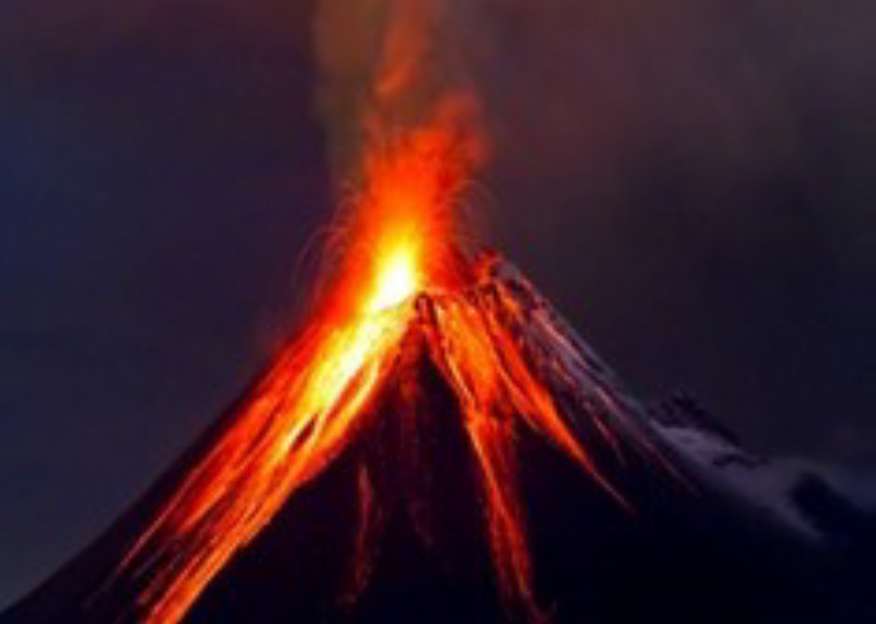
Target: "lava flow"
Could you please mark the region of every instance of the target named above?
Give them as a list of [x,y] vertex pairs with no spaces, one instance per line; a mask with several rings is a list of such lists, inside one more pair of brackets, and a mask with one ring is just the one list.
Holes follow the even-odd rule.
[[[127,578],[137,590],[136,617],[150,622],[178,622],[229,560],[257,534],[302,486],[318,476],[361,432],[376,396],[390,379],[405,336],[415,330],[423,336],[429,355],[455,396],[471,450],[479,467],[486,528],[499,587],[508,607],[525,613],[531,620],[544,620],[533,590],[533,566],[524,528],[524,513],[517,485],[516,432],[523,424],[542,435],[574,461],[624,507],[627,503],[600,472],[584,447],[573,417],[563,410],[542,378],[549,367],[554,378],[571,380],[588,368],[557,321],[527,308],[505,282],[495,279],[496,258],[473,260],[461,244],[455,212],[472,173],[485,158],[484,142],[476,122],[478,104],[470,92],[449,90],[439,94],[418,123],[396,123],[397,103],[417,80],[417,59],[426,53],[418,38],[428,30],[412,3],[395,3],[401,18],[390,26],[384,62],[374,81],[373,105],[362,121],[368,138],[358,166],[358,189],[341,229],[346,234],[334,247],[338,257],[323,294],[297,338],[282,351],[224,431],[188,472],[116,569],[116,579]],[[594,393],[603,404],[590,416],[592,429],[611,447],[622,432],[638,440],[644,451],[654,451],[633,432],[624,412],[594,381]],[[546,355],[524,342],[525,331],[537,331],[569,355],[564,358]],[[360,509],[365,523],[375,495],[365,472],[360,475]]]
[[121,571],[133,570],[146,558],[154,574],[139,601],[151,622],[177,622],[211,579],[240,547],[250,541],[299,487],[315,476],[352,440],[359,419],[392,362],[400,340],[414,317],[413,295],[451,277],[453,264],[463,268],[450,239],[448,211],[477,151],[459,140],[453,126],[458,104],[451,102],[440,108],[433,125],[404,134],[370,154],[364,170],[368,181],[352,216],[352,239],[346,244],[338,278],[300,337],[287,347],[258,386],[252,400],[241,409],[230,429],[192,472],[121,565]]
[[[117,575],[145,579],[137,604],[138,616],[150,622],[179,622],[210,581],[238,550],[250,542],[300,487],[320,474],[356,437],[374,399],[399,357],[403,336],[417,330],[424,336],[429,356],[454,392],[480,475],[488,534],[498,580],[507,606],[524,611],[533,620],[544,619],[533,592],[533,572],[516,481],[516,430],[522,423],[541,434],[572,459],[623,506],[626,501],[600,473],[582,445],[572,417],[561,410],[551,389],[541,381],[543,367],[552,367],[555,377],[572,379],[586,363],[541,356],[522,340],[526,331],[538,331],[564,350],[571,339],[552,319],[528,309],[519,296],[493,277],[499,262],[494,255],[470,262],[454,245],[451,210],[479,153],[458,131],[459,101],[441,107],[432,125],[396,137],[368,156],[365,187],[357,202],[339,271],[309,323],[280,355],[216,443],[186,477],[118,568]],[[594,412],[595,428],[609,445],[624,426],[624,412],[603,396],[602,416]],[[365,478],[360,484],[361,508],[368,512],[374,495]]]

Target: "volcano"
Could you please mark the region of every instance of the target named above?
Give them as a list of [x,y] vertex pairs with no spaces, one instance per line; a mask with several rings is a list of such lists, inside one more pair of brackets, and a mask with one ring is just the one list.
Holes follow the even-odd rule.
[[[658,617],[680,622],[858,622],[873,612],[847,559],[851,536],[872,535],[866,516],[814,474],[793,474],[771,493],[757,486],[775,482],[779,468],[744,451],[692,401],[682,396],[647,409],[629,395],[612,372],[517,270],[492,252],[477,260],[473,284],[458,292],[424,292],[392,306],[392,316],[407,319],[366,401],[352,399],[357,416],[343,444],[309,456],[320,460],[269,519],[242,540],[240,532],[266,494],[248,498],[251,481],[274,435],[269,417],[255,430],[241,428],[288,364],[285,351],[208,432],[94,544],[1,618],[3,623],[168,621],[211,622],[325,621],[354,622],[643,622]],[[288,457],[316,448],[317,422],[289,447]],[[462,349],[477,349],[479,370],[461,370]],[[216,551],[229,556],[202,576],[197,574]],[[853,549],[872,553],[872,540],[860,538]],[[269,490],[283,490],[279,473],[270,479]],[[459,332],[467,316],[478,335]],[[496,376],[492,389],[476,376],[488,373]],[[242,499],[247,505],[238,515],[232,514]],[[193,589],[192,578],[206,580]]]
[[[326,3],[322,56],[333,86],[330,111],[341,146],[355,148],[340,217],[327,229],[326,266],[317,295],[298,331],[228,412],[102,537],[2,618],[3,624],[42,622],[496,622],[716,622],[861,621],[868,608],[850,560],[869,561],[868,518],[817,477],[778,478],[781,472],[749,455],[684,399],[646,410],[525,277],[495,252],[483,252],[463,217],[475,174],[490,152],[477,93],[460,75],[449,32],[451,2],[393,0],[374,3]],[[386,31],[373,37],[367,27],[383,17]],[[360,12],[367,18],[358,30],[345,22]],[[331,37],[336,19],[346,28]],[[346,67],[367,57],[364,69]],[[351,114],[344,96],[355,93]]]

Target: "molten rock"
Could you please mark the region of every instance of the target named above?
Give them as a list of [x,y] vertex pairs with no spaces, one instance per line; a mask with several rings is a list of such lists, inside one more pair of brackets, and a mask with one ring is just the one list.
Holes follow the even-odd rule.
[[[791,614],[836,618],[834,586],[802,596],[798,591],[827,568],[823,536],[800,515],[774,512],[701,456],[709,443],[746,456],[725,437],[694,430],[678,412],[697,413],[680,402],[651,416],[623,391],[617,379],[519,273],[493,255],[478,261],[472,284],[461,290],[420,293],[376,314],[390,320],[362,336],[344,336],[347,361],[328,371],[301,357],[323,353],[333,334],[296,340],[228,413],[152,490],[88,550],[7,615],[3,622],[40,622],[197,621],[403,621],[642,621],[671,608],[677,621],[752,621],[753,616],[782,619]],[[309,395],[315,374],[319,392]]]

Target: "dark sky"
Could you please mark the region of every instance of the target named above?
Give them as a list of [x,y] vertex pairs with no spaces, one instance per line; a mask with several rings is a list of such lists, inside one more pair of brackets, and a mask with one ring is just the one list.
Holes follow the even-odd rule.
[[[481,0],[485,23],[469,22],[465,51],[485,97],[496,143],[496,159],[483,181],[485,237],[517,262],[643,398],[651,399],[685,386],[756,450],[778,456],[802,456],[857,472],[876,470],[876,288],[876,177],[871,173],[876,147],[876,13],[865,1],[684,0],[660,3]],[[322,128],[311,104],[316,78],[310,48],[311,5],[297,0],[231,1],[8,0],[0,5],[0,277],[3,295],[0,310],[0,496],[0,605],[13,599],[90,540],[168,464],[244,385],[291,327],[306,290],[298,262],[302,248],[332,210]]]

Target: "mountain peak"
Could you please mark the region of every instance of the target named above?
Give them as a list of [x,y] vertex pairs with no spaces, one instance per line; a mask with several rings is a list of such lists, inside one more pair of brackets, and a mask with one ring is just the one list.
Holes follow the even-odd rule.
[[[791,613],[831,615],[835,602],[820,595],[790,602],[823,566],[823,551],[810,539],[820,533],[788,500],[787,481],[776,487],[771,464],[753,457],[688,398],[675,398],[650,413],[633,398],[610,370],[519,271],[494,253],[478,260],[472,283],[458,290],[431,289],[384,312],[391,321],[369,337],[388,348],[368,353],[360,372],[349,376],[326,420],[286,421],[301,393],[298,380],[314,371],[300,356],[313,346],[309,334],[292,342],[216,425],[109,532],[3,618],[4,624],[41,621],[102,622],[187,619],[191,621],[270,621],[294,616],[301,621],[547,621],[651,621],[655,610],[677,612],[680,590],[686,606],[679,621],[774,621]],[[726,604],[726,586],[733,586],[737,598]]]

